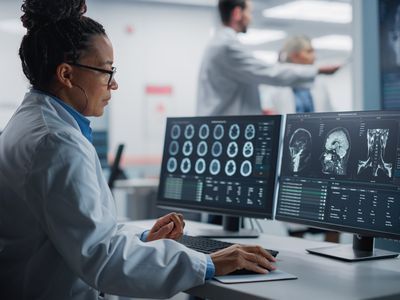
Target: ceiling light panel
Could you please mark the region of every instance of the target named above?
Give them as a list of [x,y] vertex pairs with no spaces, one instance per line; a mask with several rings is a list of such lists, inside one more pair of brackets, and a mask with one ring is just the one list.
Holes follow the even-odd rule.
[[286,32],[278,30],[255,29],[254,29],[249,29],[246,34],[239,34],[238,37],[241,42],[246,45],[258,45],[266,43],[283,39],[287,36]]
[[351,51],[352,49],[352,39],[350,36],[346,35],[327,35],[321,37],[312,39],[312,44],[315,49],[333,50],[346,51]]
[[352,22],[352,7],[350,3],[337,2],[333,1],[300,0],[291,2],[263,10],[263,16],[267,18],[288,19],[292,19],[318,22],[341,23],[343,24]]

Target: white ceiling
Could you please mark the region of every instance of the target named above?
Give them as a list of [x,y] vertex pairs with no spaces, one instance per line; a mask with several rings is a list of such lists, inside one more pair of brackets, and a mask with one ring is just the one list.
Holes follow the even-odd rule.
[[[294,20],[271,18],[264,17],[262,13],[265,9],[292,2],[297,0],[253,0],[253,20],[250,28],[259,29],[267,29],[286,32],[287,36],[293,35],[304,34],[313,39],[323,37],[329,35],[348,35],[351,39],[352,33],[352,23],[334,23]],[[174,5],[183,5],[207,7],[215,10],[218,0],[125,0],[127,1],[150,2]],[[351,50],[317,49],[317,59],[322,60],[339,61],[350,56]],[[264,56],[274,57],[271,53],[278,52],[283,42],[282,38],[266,42],[261,44],[248,46],[251,50],[258,51],[266,51],[270,53]],[[352,4],[352,0],[317,0],[323,2],[339,2]]]

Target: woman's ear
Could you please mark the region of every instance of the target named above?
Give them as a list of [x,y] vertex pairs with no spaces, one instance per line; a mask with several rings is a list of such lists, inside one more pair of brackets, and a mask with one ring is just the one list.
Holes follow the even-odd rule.
[[69,88],[72,88],[73,85],[72,85],[73,69],[71,65],[66,63],[62,63],[56,67],[56,81],[60,83],[62,85]]

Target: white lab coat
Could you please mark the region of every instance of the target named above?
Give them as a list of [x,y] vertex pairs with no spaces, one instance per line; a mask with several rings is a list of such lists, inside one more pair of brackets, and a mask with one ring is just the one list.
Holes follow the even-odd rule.
[[[287,114],[296,113],[295,96],[291,87],[277,87],[273,86],[261,85],[260,87],[261,101],[263,110],[267,110],[277,114]],[[314,112],[329,112],[333,110],[330,100],[329,94],[326,86],[322,80],[317,78],[312,85],[309,86],[314,106]]]
[[208,46],[203,57],[198,80],[197,107],[197,115],[241,115],[262,114],[258,85],[265,84],[281,86],[300,86],[306,83],[312,82],[317,74],[317,68],[311,65],[279,64],[271,66],[254,57],[252,53],[242,45],[238,39],[235,31],[229,27],[225,27],[217,33]]
[[30,91],[0,137],[0,299],[47,299],[51,300],[76,299],[97,299],[99,292],[136,297],[162,298],[204,283],[207,261],[205,255],[188,249],[172,240],[162,240],[145,243],[139,240],[139,236],[142,230],[116,221],[116,210],[112,196],[105,180],[94,148],[81,133],[77,123],[63,107],[50,97]]

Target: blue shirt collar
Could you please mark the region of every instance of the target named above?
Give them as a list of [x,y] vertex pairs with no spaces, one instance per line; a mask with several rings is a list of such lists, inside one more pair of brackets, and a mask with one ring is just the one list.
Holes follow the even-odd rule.
[[92,130],[90,126],[90,121],[84,116],[72,107],[60,99],[55,96],[45,92],[39,90],[33,89],[33,91],[48,96],[55,101],[60,104],[63,108],[69,112],[71,116],[75,119],[83,135],[92,143],[93,141]]

